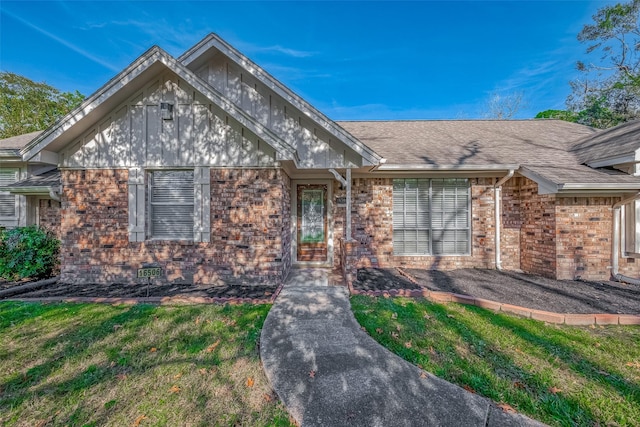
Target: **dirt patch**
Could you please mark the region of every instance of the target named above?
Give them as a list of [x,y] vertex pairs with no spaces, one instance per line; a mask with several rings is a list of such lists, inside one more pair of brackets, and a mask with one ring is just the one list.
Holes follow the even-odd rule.
[[[254,285],[202,285],[184,284],[174,285],[168,284],[160,285],[150,284],[148,288],[148,297],[170,297],[174,296],[234,298],[268,299],[276,292],[277,285],[258,284]],[[69,297],[139,297],[147,297],[147,284],[141,284],[85,284],[81,285],[67,284],[59,282],[39,289],[22,293],[13,296],[24,298]]]
[[406,278],[400,275],[396,269],[391,268],[387,269],[379,268],[363,268],[358,270],[357,275],[357,281],[353,285],[354,289],[365,291],[400,289],[420,289],[420,286],[416,285]]
[[[599,282],[587,281],[555,280],[535,275],[506,271],[475,269],[464,269],[448,271],[440,271],[416,269],[403,269],[406,273],[416,280],[420,285],[430,290],[456,293],[534,309],[563,313],[595,313],[640,314],[640,286],[608,281]],[[384,274],[376,272],[383,269],[360,269],[358,273],[358,280],[361,276],[370,279],[366,282],[367,290],[415,289],[401,284],[408,282],[396,269],[384,269]],[[393,276],[393,288],[383,277]],[[357,281],[353,288],[365,290]],[[378,276],[380,284],[373,280]]]

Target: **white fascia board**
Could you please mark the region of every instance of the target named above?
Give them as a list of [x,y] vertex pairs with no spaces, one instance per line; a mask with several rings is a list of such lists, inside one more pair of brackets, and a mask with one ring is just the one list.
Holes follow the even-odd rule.
[[4,187],[0,188],[0,191],[7,191],[12,194],[18,195],[29,196],[38,196],[49,195],[51,190],[54,187],[48,186],[35,186],[33,187]]
[[624,192],[632,191],[636,190],[640,190],[640,181],[637,183],[566,183],[558,185],[558,192],[568,192],[598,190],[618,190]]
[[500,171],[517,170],[520,166],[516,164],[511,165],[507,164],[468,165],[442,165],[420,164],[382,164],[374,170],[379,171]]
[[322,128],[337,138],[361,156],[368,166],[380,164],[381,156],[338,125],[263,69],[215,34],[211,33],[201,41],[191,48],[178,58],[179,62],[187,66],[197,59],[212,47],[217,49],[284,99],[289,102]]
[[159,62],[175,73],[230,115],[234,119],[268,143],[285,158],[295,158],[295,149],[245,113],[183,65],[178,62],[161,48],[154,46],[95,93],[85,100],[80,106],[58,121],[29,144],[21,152],[23,160],[30,161],[56,139],[103,103],[154,64]]
[[634,163],[638,161],[638,157],[636,152],[632,152],[630,153],[618,154],[618,155],[602,159],[598,159],[593,161],[585,162],[590,167],[595,168],[608,167],[616,165],[626,164],[630,163]]

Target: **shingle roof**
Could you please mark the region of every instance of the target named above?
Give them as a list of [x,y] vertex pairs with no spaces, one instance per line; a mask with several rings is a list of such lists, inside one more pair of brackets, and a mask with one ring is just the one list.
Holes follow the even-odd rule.
[[570,166],[565,166],[560,168],[552,165],[525,165],[523,169],[530,171],[539,176],[556,185],[579,184],[597,184],[628,185],[634,188],[640,188],[640,177],[635,177],[616,170],[600,168],[595,169],[584,165],[576,165]]
[[539,164],[576,165],[576,157],[568,151],[573,141],[586,136],[593,135],[596,131],[590,127],[558,120],[517,120],[509,121],[487,120],[451,120],[449,121],[356,121],[338,122],[343,128],[387,159],[387,164],[408,165],[426,164],[435,165]]
[[56,188],[60,186],[61,182],[61,174],[59,169],[53,169],[46,172],[42,173],[3,187],[2,188],[10,191],[14,191],[19,193],[21,189],[46,188],[52,187]]
[[595,161],[627,154],[634,154],[640,147],[640,120],[634,120],[599,132],[591,136],[585,137],[574,143],[571,150],[575,153],[578,159],[582,163],[590,163]]
[[20,150],[41,133],[43,131],[38,131],[11,137],[0,139],[0,149],[16,149]]

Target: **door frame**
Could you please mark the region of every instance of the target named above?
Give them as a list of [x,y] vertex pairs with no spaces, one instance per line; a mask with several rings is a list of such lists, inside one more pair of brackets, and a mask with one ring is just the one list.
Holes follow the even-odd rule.
[[[334,233],[333,226],[333,180],[329,179],[295,179],[291,181],[291,257],[293,265],[316,267],[332,267],[334,258],[334,241],[333,237]],[[303,185],[312,184],[327,185],[327,207],[326,211],[327,219],[327,261],[298,261],[297,256],[297,238],[298,234],[297,225],[297,185]]]

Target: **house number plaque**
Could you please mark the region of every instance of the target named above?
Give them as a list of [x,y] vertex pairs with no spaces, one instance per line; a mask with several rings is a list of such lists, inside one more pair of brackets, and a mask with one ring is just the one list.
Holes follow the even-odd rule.
[[162,269],[159,267],[154,267],[150,268],[141,268],[137,270],[137,277],[140,278],[147,278],[158,277],[162,275]]

